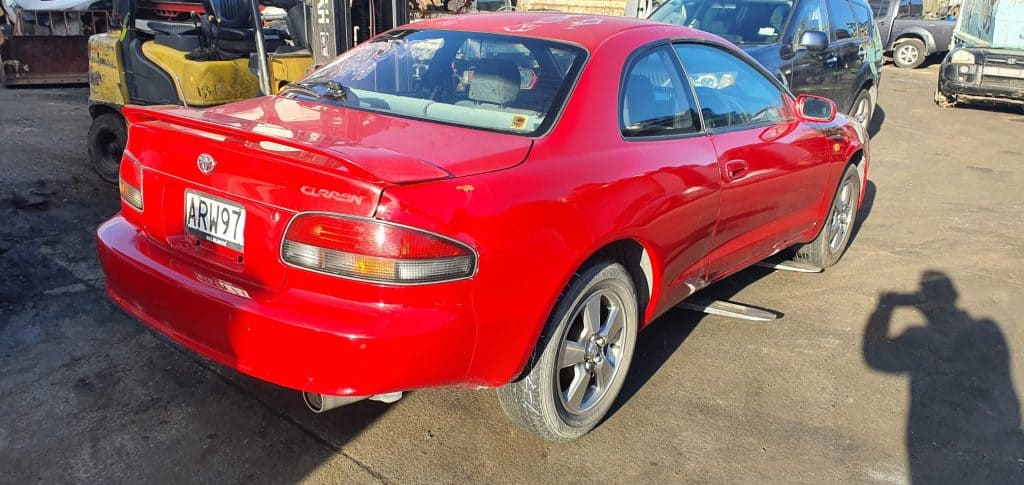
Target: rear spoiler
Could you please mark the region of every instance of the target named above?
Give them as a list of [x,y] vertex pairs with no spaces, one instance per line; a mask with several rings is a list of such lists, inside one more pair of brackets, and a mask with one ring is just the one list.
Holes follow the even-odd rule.
[[[177,106],[155,106],[149,107],[125,106],[122,111],[129,124],[164,123],[180,129],[243,140],[264,150],[273,151],[273,146],[287,151],[299,151],[314,154],[340,163],[355,176],[365,180],[397,185],[443,179],[452,177],[451,173],[430,162],[398,153],[383,147],[369,147],[333,139],[329,133],[296,133],[282,126],[205,111]],[[295,134],[289,137],[274,134],[274,132]]]

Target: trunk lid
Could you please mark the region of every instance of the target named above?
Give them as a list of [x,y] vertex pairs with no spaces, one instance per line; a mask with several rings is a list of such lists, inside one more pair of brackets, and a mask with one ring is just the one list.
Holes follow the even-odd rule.
[[[144,209],[141,214],[128,214],[153,240],[163,243],[187,259],[212,264],[247,281],[267,285],[281,284],[286,270],[279,257],[281,239],[292,216],[302,211],[321,211],[368,217],[374,214],[381,192],[389,186],[441,179],[510,167],[524,160],[532,143],[528,138],[384,116],[349,109],[311,104],[280,98],[261,98],[205,110],[172,107],[142,108],[124,107],[124,113],[130,124],[127,151],[143,168],[142,186]],[[201,195],[207,201],[224,202],[228,208],[243,208],[242,245],[218,244],[186,227],[190,206],[194,215],[197,202],[185,194]]]

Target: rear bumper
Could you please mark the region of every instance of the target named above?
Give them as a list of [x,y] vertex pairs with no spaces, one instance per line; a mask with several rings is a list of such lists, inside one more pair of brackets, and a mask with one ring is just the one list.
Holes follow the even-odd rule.
[[432,305],[413,306],[348,301],[313,292],[282,287],[262,287],[236,279],[230,274],[182,259],[172,251],[155,244],[119,215],[97,228],[97,245],[109,295],[122,308],[182,345],[221,364],[257,378],[294,389],[331,395],[360,396],[463,383],[472,355],[476,330],[471,307],[449,293],[463,291],[467,287],[438,287],[439,296]]

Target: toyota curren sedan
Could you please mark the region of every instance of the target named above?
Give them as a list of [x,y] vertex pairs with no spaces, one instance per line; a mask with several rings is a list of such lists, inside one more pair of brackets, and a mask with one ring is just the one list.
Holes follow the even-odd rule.
[[367,397],[390,402],[407,390],[443,386],[495,387],[504,410],[515,423],[548,439],[565,440],[586,434],[605,416],[621,388],[634,355],[638,331],[696,291],[791,246],[802,264],[828,268],[844,254],[865,185],[868,157],[861,127],[838,114],[829,99],[792,95],[751,58],[720,38],[683,27],[622,18],[537,13],[471,15],[427,21],[388,32],[351,50],[279,94],[204,110],[176,107],[124,108],[131,127],[120,174],[121,212],[98,228],[98,246],[110,296],[124,309],[191,350],[251,376],[301,391],[315,412]]

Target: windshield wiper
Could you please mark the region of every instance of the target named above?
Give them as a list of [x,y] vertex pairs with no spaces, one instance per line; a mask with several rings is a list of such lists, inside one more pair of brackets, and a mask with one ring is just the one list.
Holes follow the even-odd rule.
[[[336,81],[331,80],[327,81],[304,81],[289,83],[281,90],[282,94],[288,91],[296,91],[300,93],[317,99],[321,99],[325,98],[344,101],[348,101],[349,93],[346,87]],[[323,87],[325,90],[321,92],[313,88]]]

